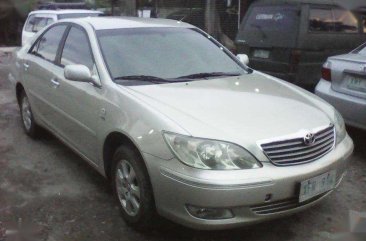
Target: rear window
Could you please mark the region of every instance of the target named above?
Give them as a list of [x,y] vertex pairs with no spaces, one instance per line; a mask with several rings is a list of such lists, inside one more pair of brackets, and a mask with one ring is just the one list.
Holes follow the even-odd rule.
[[355,54],[359,54],[365,56],[366,56],[366,44],[363,45],[359,47],[359,48],[352,52]]
[[58,17],[59,20],[63,19],[76,18],[92,17],[96,17],[102,15],[99,13],[71,13],[67,14],[59,14]]
[[25,31],[30,32],[37,32],[39,31],[48,25],[54,22],[55,21],[51,18],[45,17],[37,17],[34,15],[32,15],[30,16],[25,28]]
[[309,27],[309,32],[327,32],[358,33],[359,29],[358,28],[359,23],[358,20],[352,12],[345,10],[337,8],[310,8]]
[[279,5],[277,6],[260,6],[254,7],[250,13],[249,17],[244,27],[247,31],[256,30],[262,31],[266,31],[287,32],[296,30],[298,21],[297,23],[298,16],[300,12],[297,7],[293,6],[283,5]]

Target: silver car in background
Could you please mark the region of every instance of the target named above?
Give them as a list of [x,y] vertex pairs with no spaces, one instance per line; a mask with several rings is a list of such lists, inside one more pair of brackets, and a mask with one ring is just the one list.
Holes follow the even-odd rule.
[[235,56],[210,36],[192,25],[171,20],[128,18],[102,18],[67,20],[55,23],[43,30],[27,45],[18,52],[10,79],[14,83],[24,130],[30,137],[38,137],[40,125],[49,130],[102,174],[110,180],[124,219],[130,225],[144,227],[155,223],[157,214],[184,225],[197,229],[225,229],[272,219],[295,213],[310,207],[322,200],[338,187],[345,173],[349,157],[353,150],[353,142],[346,132],[342,117],[333,107],[310,93],[286,82],[248,68],[244,63],[249,59],[245,56]]
[[338,56],[330,57],[324,65],[322,71],[322,78],[316,88],[316,94],[334,106],[342,115],[348,125],[360,128],[366,130],[366,43],[355,50],[348,54]]

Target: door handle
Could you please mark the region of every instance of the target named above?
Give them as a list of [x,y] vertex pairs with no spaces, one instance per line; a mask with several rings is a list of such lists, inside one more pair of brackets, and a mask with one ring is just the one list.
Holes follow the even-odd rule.
[[51,79],[51,82],[55,88],[59,87],[60,84],[58,80],[54,78],[55,79]]
[[30,67],[29,64],[25,63],[23,65],[25,69],[26,72],[29,68]]

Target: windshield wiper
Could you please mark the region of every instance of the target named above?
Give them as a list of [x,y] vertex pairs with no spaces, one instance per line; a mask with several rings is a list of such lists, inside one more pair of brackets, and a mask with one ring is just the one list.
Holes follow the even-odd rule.
[[239,76],[242,74],[240,73],[235,73],[217,72],[211,72],[207,73],[201,73],[193,74],[185,76],[182,76],[175,79],[198,79],[211,77],[215,77],[232,76]]
[[154,76],[142,75],[133,75],[129,76],[123,76],[114,78],[115,81],[122,80],[132,80],[143,81],[155,83],[169,83],[176,82],[171,80],[170,80]]

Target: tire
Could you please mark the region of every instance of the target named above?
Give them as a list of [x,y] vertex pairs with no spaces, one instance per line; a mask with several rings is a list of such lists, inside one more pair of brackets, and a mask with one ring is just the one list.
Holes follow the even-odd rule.
[[40,128],[37,124],[34,119],[33,114],[28,97],[27,96],[24,91],[23,91],[21,95],[19,103],[21,119],[23,128],[26,134],[31,137],[35,139],[39,137],[40,133]]
[[125,221],[128,225],[138,229],[152,228],[156,218],[157,218],[153,193],[149,177],[144,163],[140,156],[131,148],[125,146],[121,146],[116,151],[113,157],[112,180],[112,185],[114,194],[119,204],[122,216]]

